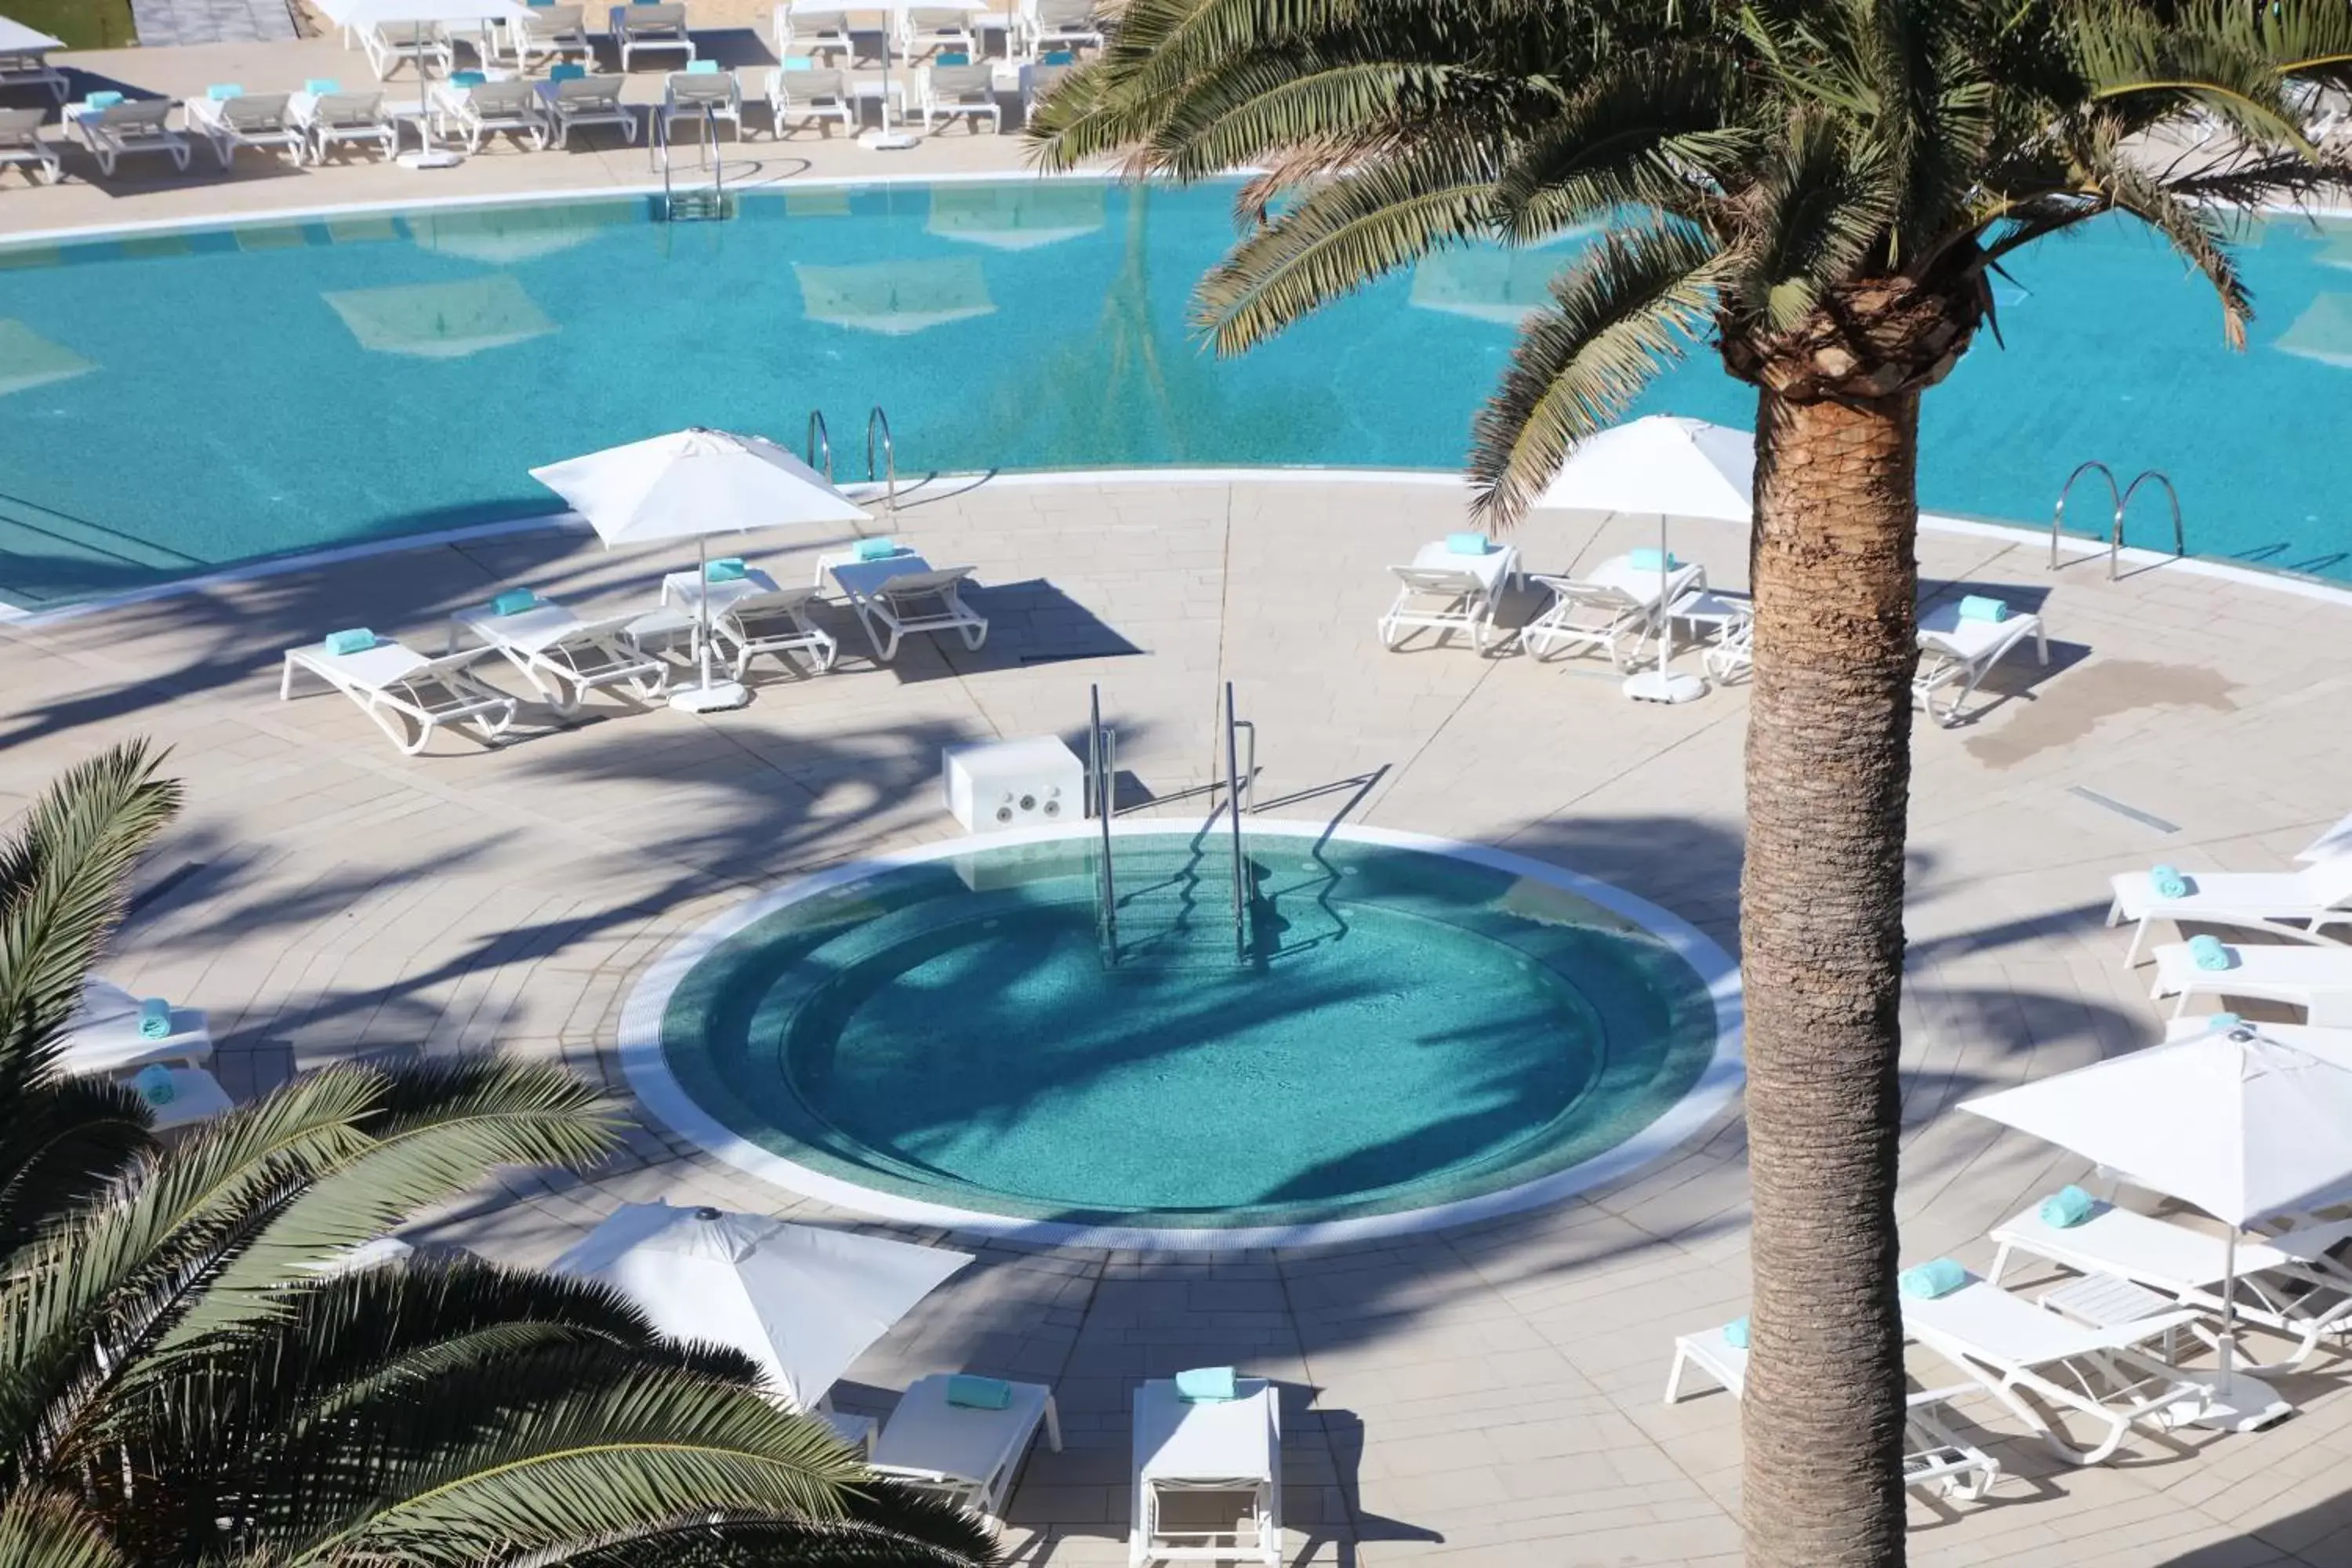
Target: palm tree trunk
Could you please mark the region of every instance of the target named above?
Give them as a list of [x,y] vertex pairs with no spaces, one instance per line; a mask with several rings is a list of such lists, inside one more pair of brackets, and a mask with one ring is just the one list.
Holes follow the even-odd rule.
[[1755,601],[1754,684],[1746,768],[1748,828],[1741,924],[1748,1075],[1747,1108],[1754,1214],[1751,1338],[1742,1415],[1747,1559],[1752,1568],[1898,1568],[1904,1560],[1903,1369],[1895,1273],[1898,1045],[1912,677],[1916,666],[1916,392],[1864,403],[1795,402],[1759,394],[1759,447],[1751,569]]

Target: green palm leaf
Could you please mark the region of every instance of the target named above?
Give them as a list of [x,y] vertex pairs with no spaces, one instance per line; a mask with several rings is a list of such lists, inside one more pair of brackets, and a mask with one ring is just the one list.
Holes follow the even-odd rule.
[[119,1550],[99,1521],[68,1494],[29,1489],[12,1490],[0,1503],[0,1563],[14,1568],[131,1568],[131,1560]]

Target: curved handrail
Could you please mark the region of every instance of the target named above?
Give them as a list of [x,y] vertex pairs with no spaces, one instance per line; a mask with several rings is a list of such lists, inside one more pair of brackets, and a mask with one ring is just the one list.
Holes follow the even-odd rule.
[[2161,470],[2141,471],[2123,490],[2118,503],[2111,542],[2109,580],[2114,581],[2117,574],[2117,563],[2123,541],[2124,518],[2133,497],[2143,483],[2153,479],[2161,485],[2168,500],[2175,538],[2175,558],[2185,557],[2185,534],[2181,511],[2177,491],[2168,475]]
[[886,487],[886,513],[895,518],[895,448],[887,418],[884,409],[877,404],[870,409],[866,430],[866,459],[867,482],[877,480],[876,463],[876,442],[878,430],[884,466],[882,478]]
[[812,409],[809,415],[804,441],[804,459],[812,468],[819,468],[828,482],[833,480],[833,459],[827,426],[821,410]]
[[2124,507],[2123,495],[2112,469],[2102,461],[2092,459],[2078,465],[2062,487],[2054,510],[2051,538],[2050,569],[2056,570],[2059,564],[2059,542],[2068,497],[2074,485],[2085,473],[2095,470],[2105,479],[2109,488],[2114,509],[2111,531],[2119,540]]

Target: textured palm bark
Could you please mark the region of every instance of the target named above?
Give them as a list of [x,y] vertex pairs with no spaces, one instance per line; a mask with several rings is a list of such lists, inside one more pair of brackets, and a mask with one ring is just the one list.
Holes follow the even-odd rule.
[[1885,1568],[1904,1562],[1903,1374],[1895,1285],[1898,1023],[1912,677],[1916,664],[1916,391],[1853,403],[1793,402],[1767,390],[1759,394],[1759,458],[1753,543],[1754,679],[1746,766],[1748,830],[1741,919],[1748,1079],[1747,1102],[1753,1207],[1751,1340],[1742,1412],[1747,1559],[1752,1568]]

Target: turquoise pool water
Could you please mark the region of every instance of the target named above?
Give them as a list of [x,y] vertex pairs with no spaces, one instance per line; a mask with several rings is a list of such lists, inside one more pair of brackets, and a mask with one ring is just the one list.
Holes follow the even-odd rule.
[[[1227,192],[1024,184],[824,189],[750,196],[732,223],[656,225],[642,200],[360,216],[56,246],[0,245],[0,598],[32,604],[105,593],[259,556],[544,512],[530,466],[695,422],[762,431],[798,447],[810,409],[826,413],[847,478],[860,472],[866,409],[887,406],[905,470],[1256,464],[1454,468],[1521,315],[1569,249],[1441,256],[1231,363],[1205,356],[1184,328],[1186,292],[1232,237]],[[2019,258],[2000,291],[2007,350],[1986,342],[1927,402],[1922,497],[1930,509],[2003,520],[2042,520],[2066,471],[2087,457],[2173,474],[2195,552],[2352,580],[2352,522],[2327,437],[2352,406],[2352,224],[2278,221],[2250,231],[2243,254],[2261,312],[2248,353],[2225,351],[2210,295],[2136,230],[2106,224]],[[1704,357],[1659,382],[1643,406],[1748,426],[1753,399]],[[2134,517],[2135,540],[2169,542],[2160,503]]]
[[1245,961],[1237,960],[1230,915],[1229,839],[1153,834],[1117,839],[1119,932],[1115,963],[1097,918],[1095,852],[1084,839],[990,848],[894,868],[772,910],[710,949],[669,992],[660,1013],[660,1058],[673,1081],[734,1139],[860,1190],[1012,1221],[1192,1229],[1296,1226],[1393,1214],[1514,1189],[1607,1153],[1672,1110],[1711,1068],[1721,1023],[1706,982],[1668,940],[1552,881],[1433,854],[1351,841],[1257,834],[1245,840],[1254,895]]

